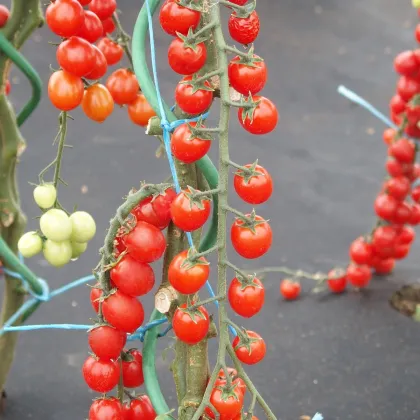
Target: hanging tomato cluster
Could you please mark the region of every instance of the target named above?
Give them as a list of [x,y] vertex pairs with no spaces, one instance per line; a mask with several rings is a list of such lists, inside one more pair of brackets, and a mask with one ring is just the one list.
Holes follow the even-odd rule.
[[[51,75],[48,85],[48,94],[53,105],[61,111],[70,111],[81,105],[86,116],[92,120],[101,123],[107,119],[113,112],[115,104],[127,107],[130,120],[137,125],[146,126],[150,118],[155,114],[142,93],[136,78],[131,69],[123,68],[118,69],[111,74],[104,84],[97,82],[105,76],[109,67],[118,64],[122,60],[124,53],[123,43],[128,48],[127,42],[119,27],[117,30],[113,19],[117,6],[116,0],[56,0],[47,7],[46,14],[46,20],[50,30],[63,39],[57,49],[56,57],[60,68]],[[112,38],[112,32],[117,32],[116,39]],[[88,10],[84,10],[83,6],[88,6]]]
[[[89,345],[93,353],[85,362],[82,369],[84,378],[88,386],[93,390],[100,393],[107,393],[113,390],[119,382],[121,375],[124,388],[132,389],[139,387],[144,383],[142,367],[142,355],[138,349],[124,350],[128,334],[134,333],[144,322],[144,309],[138,297],[148,294],[156,283],[153,269],[150,264],[160,259],[166,248],[166,241],[162,232],[171,222],[170,207],[176,194],[171,188],[158,192],[154,195],[142,201],[132,210],[130,226],[121,228],[115,242],[114,254],[116,259],[109,272],[112,289],[105,294],[99,284],[92,288],[90,297],[93,308],[99,315],[98,323],[89,331]],[[89,415],[89,420],[102,420],[108,418],[130,420],[151,420],[156,416],[148,398],[144,396],[130,398],[130,402],[124,405],[115,398],[101,398],[93,402]],[[115,417],[106,417],[105,413],[112,409]]]

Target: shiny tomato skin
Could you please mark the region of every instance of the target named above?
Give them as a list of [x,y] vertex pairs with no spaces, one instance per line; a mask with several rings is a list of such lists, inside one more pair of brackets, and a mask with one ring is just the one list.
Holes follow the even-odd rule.
[[123,48],[118,44],[106,37],[100,39],[97,45],[98,48],[102,51],[109,66],[117,64],[122,59],[124,52]]
[[[199,137],[190,138],[192,133],[188,125],[188,124],[183,124],[176,128],[171,137],[171,150],[174,156],[179,160],[185,163],[193,163],[205,156],[208,152],[211,146],[211,141],[209,140],[198,138]],[[196,122],[189,122],[190,126],[196,127]]]
[[235,337],[232,343],[235,353],[238,358],[242,363],[250,365],[256,364],[263,360],[265,356],[266,352],[266,346],[265,342],[260,335],[253,331],[247,330],[246,335],[253,340],[257,340],[259,341],[254,341],[249,344],[249,348],[243,345],[237,347],[240,341],[239,335]]
[[220,415],[220,420],[226,420],[231,419],[241,412],[242,408],[244,404],[244,396],[240,390],[237,387],[233,388],[234,396],[230,396],[226,399],[223,399],[222,396],[223,391],[218,387],[214,387],[210,396],[210,401],[213,406]]
[[387,193],[393,197],[398,200],[404,200],[407,195],[409,194],[411,186],[410,180],[404,176],[397,176],[399,177],[394,177],[385,182],[385,189]]
[[136,100],[139,89],[139,85],[135,74],[127,69],[118,69],[112,73],[109,77],[106,82],[106,86],[116,104],[121,105],[128,104]]
[[72,36],[59,45],[56,52],[57,60],[62,69],[76,76],[81,77],[85,76],[92,72],[96,63],[96,58],[94,50],[90,43],[82,38],[76,36]]
[[405,138],[401,138],[392,144],[389,148],[389,155],[393,157],[402,163],[409,163],[409,164],[413,163],[415,156],[415,144],[411,141]]
[[168,59],[171,69],[175,72],[182,75],[190,75],[197,72],[205,65],[207,58],[207,50],[204,42],[198,44],[193,48],[189,47],[185,47],[184,41],[179,38],[175,38],[170,44],[168,52]]
[[160,230],[154,226],[142,221],[138,221],[134,229],[126,236],[124,241],[128,251],[133,258],[144,263],[151,263],[161,258],[166,248],[166,239]]
[[407,245],[412,244],[416,236],[414,229],[409,226],[403,226],[399,231],[398,229],[397,233],[396,245],[409,244]]
[[89,9],[98,16],[101,20],[102,21],[106,19],[111,17],[116,10],[117,6],[117,4],[116,0],[92,0],[89,4]]
[[87,79],[92,80],[98,80],[100,79],[106,74],[108,66],[106,59],[103,53],[94,45],[91,46],[93,47],[95,54],[95,65],[93,70],[86,77]]
[[347,278],[350,284],[355,287],[359,288],[363,288],[368,285],[370,281],[372,276],[370,267],[367,265],[357,265],[351,262],[347,269]]
[[412,209],[409,203],[404,202],[400,202],[397,208],[392,221],[396,224],[401,225],[405,224],[410,222],[411,218]]
[[102,35],[105,37],[108,34],[110,34],[114,32],[116,28],[116,26],[111,16],[108,18],[102,21],[103,31]]
[[128,333],[132,333],[138,329],[142,324],[144,320],[144,312],[142,304],[134,297],[126,295],[117,290],[117,291],[105,299],[102,305],[103,314],[108,323],[117,329]]
[[378,259],[380,258],[376,259],[375,260],[373,265],[374,271],[375,269],[375,274],[380,275],[386,275],[390,274],[393,270],[395,266],[395,259],[391,258],[383,259]]
[[420,224],[420,205],[416,203],[413,203],[411,207],[411,215],[410,219],[409,224],[413,225],[417,225]]
[[155,112],[148,102],[145,96],[141,93],[139,93],[134,101],[128,105],[128,114],[131,121],[135,124],[144,127],[146,127],[151,117],[157,116]]
[[408,102],[417,94],[420,93],[420,81],[416,79],[405,76],[401,76],[397,83],[397,92],[403,101]]
[[345,291],[347,284],[347,280],[346,273],[344,270],[340,269],[333,269],[328,273],[327,280],[327,285],[331,292],[338,294],[338,293],[342,293]]
[[181,341],[190,345],[194,345],[200,342],[206,337],[210,324],[209,314],[204,306],[199,306],[198,311],[202,314],[194,313],[191,315],[183,311],[188,305],[183,304],[175,310],[172,322],[174,333]]
[[110,326],[105,325],[101,325],[89,331],[88,338],[89,346],[95,355],[102,360],[114,360],[118,359],[126,341],[126,333],[118,330]]
[[[236,56],[230,61],[228,68],[228,73],[230,84],[235,90],[243,95],[248,96],[250,94],[254,95],[260,92],[265,86],[267,79],[267,68],[264,61],[256,61],[251,64],[243,63],[240,62],[240,57]],[[254,58],[259,59],[261,58],[255,55]]]
[[388,128],[384,130],[383,135],[383,139],[384,143],[389,147],[394,140],[396,135],[396,130],[392,128]]
[[258,135],[268,134],[275,129],[279,118],[277,109],[274,103],[267,98],[260,96],[254,96],[253,98],[254,102],[259,101],[260,102],[253,111],[252,119],[247,116],[242,108],[239,108],[238,113],[238,119],[243,128],[251,134]]
[[99,300],[98,300],[102,295],[103,294],[101,289],[100,288],[100,284],[98,283],[93,287],[91,288],[90,295],[90,300],[92,307],[97,314],[99,310]]
[[9,9],[4,5],[0,5],[0,28],[3,28],[6,24],[9,18],[10,14],[10,13]]
[[180,293],[185,294],[193,294],[199,291],[206,282],[210,273],[210,269],[208,264],[204,257],[202,257],[198,260],[203,263],[190,268],[182,266],[188,256],[188,252],[186,249],[174,257],[169,266],[168,275],[168,279],[173,288]]
[[397,233],[396,229],[392,226],[380,226],[375,229],[372,238],[372,244],[378,247],[390,247],[395,245],[397,238]]
[[372,245],[366,241],[363,237],[360,237],[351,243],[349,251],[350,260],[356,263],[361,265],[365,264],[370,265],[373,256],[373,252]]
[[174,224],[179,228],[187,232],[190,232],[198,229],[203,226],[208,219],[210,214],[211,208],[210,200],[206,198],[201,199],[202,207],[201,208],[187,196],[185,191],[181,191],[173,201],[171,205],[171,217]]
[[287,300],[296,300],[300,295],[301,291],[301,287],[300,283],[289,279],[285,279],[281,281],[280,286],[280,292],[284,299]]
[[195,30],[200,23],[201,15],[200,11],[193,10],[179,5],[177,1],[173,0],[166,0],[162,6],[159,16],[160,25],[165,32],[175,37],[178,32],[186,36],[190,28]]
[[105,121],[112,113],[114,108],[114,102],[112,97],[109,91],[104,85],[100,84],[94,84],[86,89],[85,92],[82,103],[82,108],[86,116],[92,120],[101,123]]
[[[261,174],[254,175],[249,179],[245,179],[246,172],[240,169],[235,173],[234,180],[234,188],[239,197],[246,202],[250,204],[261,204],[267,201],[271,197],[273,190],[273,183],[272,178],[268,171],[260,165],[256,165],[255,170]],[[244,168],[250,168],[252,164],[246,164]]]
[[155,283],[155,277],[153,269],[149,264],[140,262],[131,257],[130,254],[125,254],[110,271],[110,278],[118,289],[125,294],[136,297],[145,295],[151,291]]
[[378,217],[389,221],[393,220],[396,211],[399,203],[395,198],[387,194],[379,194],[375,200],[374,204],[374,208],[375,212]]
[[418,72],[419,64],[413,51],[408,50],[400,53],[395,57],[394,62],[394,67],[395,71],[401,75],[410,76],[414,75]]
[[[236,219],[231,228],[231,242],[236,252],[243,257],[249,259],[253,259],[258,258],[267,253],[271,246],[272,242],[272,231],[270,225],[259,216],[255,216],[257,221],[262,222],[255,226],[255,232],[248,228],[243,226],[243,221],[239,219]],[[247,215],[248,218],[251,215]]]
[[409,177],[409,176],[413,171],[414,166],[411,164],[404,164],[393,158],[391,158],[386,160],[386,169],[389,175],[393,177],[401,176],[403,175]]
[[399,115],[406,111],[405,110],[407,105],[407,103],[397,94],[391,98],[389,105],[391,114]]
[[265,290],[263,285],[258,278],[254,278],[252,285],[244,285],[235,277],[230,283],[228,291],[228,300],[234,312],[243,317],[248,318],[252,317],[260,312],[264,304],[265,298]]
[[[195,115],[201,114],[205,112],[210,106],[213,100],[213,90],[208,90],[200,89],[193,93],[193,89],[190,83],[189,85],[187,81],[191,80],[191,76],[186,76],[177,86],[175,92],[175,98],[176,102],[182,111],[188,114]],[[210,84],[208,82],[204,82],[206,87],[210,88]]]
[[129,402],[126,406],[126,408],[124,420],[155,420],[157,415],[148,396],[147,395],[143,395],[137,397]]
[[123,408],[120,401],[114,397],[103,398],[94,400],[90,408],[89,413],[89,420],[126,420],[123,414]]
[[234,40],[242,44],[247,45],[253,43],[258,36],[260,28],[260,23],[259,16],[255,10],[246,18],[237,17],[235,12],[232,13],[229,19],[228,23],[228,27],[230,35]]
[[81,78],[73,75],[63,70],[60,70],[53,73],[50,78],[48,84],[48,95],[53,105],[61,111],[69,111],[74,109],[79,106],[83,99],[84,90],[84,86]]
[[411,247],[409,244],[397,244],[394,249],[393,258],[399,260],[403,259],[407,257],[410,251]]
[[129,388],[135,388],[139,387],[144,384],[144,379],[142,365],[142,360],[143,360],[141,352],[135,349],[128,352],[132,357],[134,359],[131,361],[122,360],[122,371],[123,381],[124,387]]
[[76,34],[84,22],[84,12],[80,3],[75,0],[56,0],[55,2],[49,4],[46,10],[46,22],[52,32],[59,36],[67,38]]
[[84,363],[82,369],[83,376],[88,387],[94,391],[102,393],[110,392],[118,383],[119,381],[120,370],[118,362],[114,361],[97,359],[91,356],[89,356]]
[[101,21],[96,14],[88,10],[84,10],[84,21],[76,34],[77,36],[86,40],[92,44],[98,40],[102,36],[103,32],[103,25]]

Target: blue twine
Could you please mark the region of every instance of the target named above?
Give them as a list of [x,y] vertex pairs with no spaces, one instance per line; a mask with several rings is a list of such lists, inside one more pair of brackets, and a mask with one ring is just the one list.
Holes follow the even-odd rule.
[[313,416],[312,420],[324,420],[324,416],[323,418],[322,414],[318,413],[316,413],[314,417]]
[[397,130],[399,126],[397,126],[375,107],[363,98],[358,95],[344,86],[340,85],[337,90],[338,93],[367,110],[386,125]]
[[[152,70],[156,91],[158,104],[161,120],[161,126],[163,130],[163,137],[165,149],[176,191],[178,194],[181,190],[174,160],[171,152],[170,141],[170,133],[178,126],[187,122],[197,121],[200,118],[207,118],[209,114],[208,112],[200,117],[200,116],[190,119],[177,120],[172,123],[169,123],[163,104],[163,100],[160,91],[155,48],[153,24],[152,14],[150,8],[149,0],[146,0],[146,4],[147,8],[150,46]],[[206,281],[206,287],[211,297],[216,297],[210,282]],[[187,239],[190,247],[194,247],[192,236],[190,232],[186,232]],[[235,329],[230,326],[229,327],[233,335],[237,336]],[[215,301],[216,308],[219,306],[217,301]]]

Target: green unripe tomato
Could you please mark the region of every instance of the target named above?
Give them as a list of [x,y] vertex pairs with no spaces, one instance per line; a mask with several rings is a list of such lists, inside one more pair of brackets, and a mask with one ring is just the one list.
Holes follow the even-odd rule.
[[72,231],[71,240],[74,242],[85,243],[91,240],[94,236],[96,232],[96,224],[93,218],[89,213],[82,211],[77,211],[70,216],[72,227]]
[[35,188],[33,193],[34,199],[36,203],[40,208],[45,209],[51,208],[54,204],[56,200],[57,196],[56,188],[51,184],[43,184]]
[[420,7],[420,0],[412,0],[412,6],[417,9],[419,9]]
[[87,247],[87,243],[83,243],[71,242],[72,252],[72,259],[76,259],[82,254],[86,251]]
[[42,251],[43,244],[40,236],[35,231],[31,231],[26,233],[19,239],[18,244],[18,249],[22,256],[26,258],[30,258],[36,255]]
[[48,239],[44,244],[43,253],[46,260],[53,266],[57,267],[61,267],[69,263],[72,257],[72,247],[70,241],[56,242]]
[[72,224],[69,217],[63,210],[57,209],[51,209],[42,215],[40,222],[40,228],[43,234],[49,239],[56,242],[60,242],[64,241],[69,240],[72,233]]

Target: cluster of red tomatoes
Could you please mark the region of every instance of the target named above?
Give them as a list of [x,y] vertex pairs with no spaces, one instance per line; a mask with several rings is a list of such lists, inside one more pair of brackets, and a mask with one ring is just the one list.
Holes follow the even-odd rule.
[[[102,78],[107,73],[108,67],[118,64],[123,59],[124,49],[120,44],[111,39],[112,34],[116,28],[113,18],[117,5],[116,0],[56,0],[47,6],[46,15],[46,20],[51,31],[62,38],[62,42],[58,45],[56,57],[61,70],[56,71],[51,75],[48,85],[48,94],[53,105],[62,111],[70,111],[81,105],[84,112],[87,117],[97,122],[103,122],[110,116],[114,109],[114,105],[127,106],[129,118],[136,124],[146,126],[149,119],[155,114],[142,93],[134,73],[130,69],[121,68],[113,72],[106,81],[105,85],[95,82]],[[88,6],[88,10],[84,10],[83,6]]]
[[[133,224],[130,229],[122,228],[115,241],[115,254],[117,261],[109,271],[112,290],[105,295],[98,284],[91,291],[91,303],[97,313],[101,309],[103,320],[93,327],[89,334],[89,344],[94,355],[87,358],[83,366],[83,374],[86,382],[92,390],[102,393],[110,392],[118,384],[121,374],[124,388],[137,388],[143,384],[142,355],[138,349],[124,350],[128,334],[134,333],[144,322],[144,309],[138,298],[150,292],[155,284],[155,275],[151,263],[161,258],[166,248],[166,241],[162,232],[171,222],[170,207],[176,195],[171,188],[161,193],[140,202],[132,211]],[[102,398],[92,403],[89,420],[101,420],[108,418],[130,420],[150,420],[156,417],[147,397],[141,396],[124,405],[114,398]],[[106,413],[113,413],[115,417],[106,417]]]

